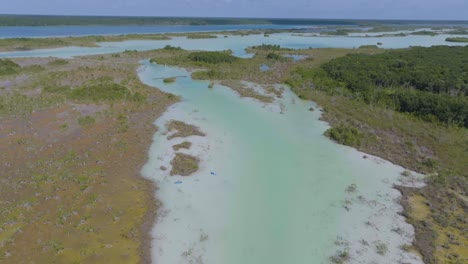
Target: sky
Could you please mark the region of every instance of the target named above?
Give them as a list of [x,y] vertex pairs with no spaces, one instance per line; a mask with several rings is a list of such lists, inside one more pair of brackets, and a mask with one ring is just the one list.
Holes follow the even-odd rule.
[[202,17],[258,17],[281,18],[337,18],[360,19],[394,19],[437,20],[468,20],[468,0],[0,0],[0,14],[38,14],[69,15],[99,15],[132,16],[179,16]]

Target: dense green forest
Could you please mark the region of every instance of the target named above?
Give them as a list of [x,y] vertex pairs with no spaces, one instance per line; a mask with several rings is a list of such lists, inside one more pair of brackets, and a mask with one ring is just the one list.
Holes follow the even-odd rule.
[[315,19],[266,19],[244,18],[221,18],[169,17],[134,17],[112,16],[61,16],[39,15],[0,15],[0,26],[47,26],[70,25],[229,25],[252,24],[267,24],[290,25],[357,25],[355,21],[347,20]]
[[468,127],[468,47],[435,46],[428,48],[415,47],[406,50],[390,51],[380,54],[373,55],[359,54],[352,54],[338,58],[324,64],[318,69],[299,68],[295,72],[295,76],[287,82],[292,86],[303,85],[305,81],[310,80],[314,88],[346,94],[351,97],[364,101],[369,104],[384,105],[399,111],[413,114],[428,121]]
[[468,21],[453,21],[393,20],[364,20],[342,19],[290,19],[268,18],[231,18],[213,17],[209,18],[203,17],[142,17],[120,16],[73,16],[51,15],[9,15],[5,14],[0,16],[0,26],[46,26],[79,25],[228,25],[251,24],[266,24],[289,25],[333,25],[344,26],[346,25],[380,27],[387,25],[386,28],[391,27],[397,27],[413,25],[455,25],[468,24]]
[[191,60],[195,62],[208,63],[212,64],[221,63],[231,63],[238,59],[238,58],[231,55],[230,53],[221,51],[203,51],[201,52],[194,52],[192,53],[187,57]]

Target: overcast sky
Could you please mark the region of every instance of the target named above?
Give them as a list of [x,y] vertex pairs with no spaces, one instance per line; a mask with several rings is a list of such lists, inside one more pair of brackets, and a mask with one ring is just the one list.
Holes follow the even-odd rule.
[[115,15],[138,16],[157,16],[230,17],[272,17],[295,18],[340,18],[363,19],[423,19],[446,20],[468,20],[468,0],[0,0],[0,14],[30,14],[83,15]]

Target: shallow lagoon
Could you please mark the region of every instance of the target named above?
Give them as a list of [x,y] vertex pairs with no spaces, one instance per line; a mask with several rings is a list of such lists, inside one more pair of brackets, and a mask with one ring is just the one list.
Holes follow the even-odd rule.
[[[401,260],[410,263],[420,263],[419,257],[403,252],[398,246],[411,243],[413,230],[398,213],[402,208],[396,203],[399,193],[391,185],[397,182],[403,169],[377,158],[362,159],[363,154],[349,148],[335,144],[323,136],[328,124],[319,121],[320,111],[308,111],[313,103],[300,100],[286,88],[283,98],[272,105],[265,104],[249,99],[241,99],[237,94],[226,87],[217,85],[212,89],[207,88],[209,83],[180,77],[174,84],[165,84],[159,78],[170,76],[184,76],[190,74],[182,69],[151,64],[146,61],[140,72],[140,77],[145,83],[182,96],[183,101],[171,109],[155,123],[161,129],[155,136],[155,141],[150,151],[150,160],[143,170],[145,176],[156,181],[160,189],[157,195],[164,205],[153,232],[154,240],[153,256],[155,261],[161,263],[279,263],[329,263],[329,257],[339,250],[348,250],[356,263],[396,263]],[[207,133],[207,138],[193,137],[189,139],[194,143],[194,149],[184,152],[202,157],[201,170],[190,177],[168,176],[168,172],[159,170],[161,166],[170,167],[169,162],[174,155],[171,146],[183,140],[166,140],[164,124],[171,119],[181,120],[198,126]],[[374,248],[376,243],[384,243],[389,247],[386,256],[377,255]],[[358,189],[351,194],[344,191],[354,183]],[[404,230],[403,236],[391,231],[396,228]],[[360,246],[363,239],[369,242],[368,248]],[[367,225],[365,221],[370,221],[379,228]],[[210,175],[210,171],[217,171],[217,176]]]
[[373,37],[351,36],[300,36],[288,33],[282,33],[278,34],[271,34],[268,38],[261,34],[243,36],[233,35],[226,38],[221,35],[215,39],[188,39],[184,37],[175,37],[170,40],[134,40],[119,42],[105,42],[99,43],[99,48],[77,47],[72,47],[26,51],[8,52],[0,53],[0,57],[26,57],[30,56],[41,57],[55,56],[68,58],[67,57],[120,52],[127,50],[149,50],[162,48],[167,45],[178,46],[188,50],[232,50],[235,55],[242,57],[249,57],[253,54],[248,54],[244,49],[250,46],[260,45],[263,43],[281,45],[282,47],[295,49],[316,48],[357,48],[363,45],[375,45],[379,42],[382,43],[381,48],[407,48],[411,46],[422,46],[426,47],[436,45],[464,46],[467,43],[446,42],[445,39],[454,35],[421,36],[413,35],[402,37]]
[[[411,263],[422,263],[419,258],[400,249],[400,245],[412,243],[413,230],[398,213],[402,209],[396,202],[400,194],[391,186],[399,182],[403,169],[375,157],[363,158],[363,154],[353,149],[335,144],[322,135],[328,125],[320,120],[320,110],[309,111],[310,106],[317,108],[313,103],[300,100],[286,88],[284,97],[268,105],[249,99],[241,98],[229,88],[217,85],[212,89],[208,89],[208,82],[179,77],[174,84],[165,84],[160,77],[183,76],[190,74],[182,69],[151,64],[145,60],[138,72],[143,82],[181,96],[183,101],[171,107],[155,124],[161,129],[155,136],[149,155],[149,162],[143,169],[143,174],[158,183],[160,188],[156,195],[163,203],[153,234],[154,239],[152,253],[155,263],[227,263],[269,263],[276,264],[329,263],[329,257],[339,250],[350,251],[351,263],[396,263],[400,261]],[[287,34],[274,34],[267,38],[262,35],[238,36],[205,40],[191,40],[181,37],[166,41],[129,41],[117,43],[101,43],[101,48],[70,48],[4,53],[0,56],[49,56],[64,57],[115,52],[130,49],[144,50],[159,48],[168,44],[188,49],[219,50],[232,49],[237,56],[248,56],[244,47],[265,43],[276,44],[291,48],[324,47],[352,47],[379,42],[384,43],[384,47],[397,48],[419,45],[427,46],[446,43],[443,36],[432,37],[417,36],[386,38],[338,37],[304,37]],[[161,171],[159,166],[167,166],[174,155],[172,145],[180,143],[181,139],[167,140],[163,125],[172,118],[199,126],[208,136],[188,138],[194,143],[193,149],[184,151],[202,158],[201,169],[191,177],[168,176],[168,172]],[[384,256],[377,254],[375,246],[384,242],[389,251]],[[357,188],[352,193],[345,190],[354,184]],[[400,233],[393,232],[396,228],[404,231]],[[217,171],[217,176],[211,175],[210,171]],[[180,180],[183,184],[174,184]]]

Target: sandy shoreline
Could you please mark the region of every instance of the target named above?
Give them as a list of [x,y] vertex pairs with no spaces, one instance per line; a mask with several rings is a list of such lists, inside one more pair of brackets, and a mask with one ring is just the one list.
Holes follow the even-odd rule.
[[[410,254],[406,257],[402,257],[403,252],[398,248],[398,245],[402,245],[408,243],[409,237],[412,237],[413,231],[413,227],[409,225],[404,221],[401,220],[401,216],[399,216],[403,209],[400,206],[396,201],[400,197],[395,193],[396,191],[393,186],[389,186],[388,193],[387,195],[389,200],[383,203],[389,203],[392,204],[392,210],[385,212],[394,216],[388,225],[389,230],[393,225],[395,230],[399,230],[405,237],[404,239],[402,235],[402,242],[394,241],[390,243],[397,243],[396,245],[392,244],[389,245],[389,250],[383,242],[382,245],[385,245],[385,251],[389,251],[392,255],[387,257],[392,260],[403,259],[412,263],[421,263],[417,256]],[[167,249],[165,245],[162,245],[170,242],[174,243],[173,238],[169,238],[166,236],[170,233],[166,233],[167,230],[160,230],[165,227],[158,228],[158,225],[168,227],[168,220],[163,219],[167,219],[168,215],[172,215],[172,218],[181,220],[177,220],[186,222],[187,220],[180,219],[181,214],[176,214],[177,216],[173,215],[172,210],[177,209],[170,206],[165,208],[163,213],[159,217],[156,221],[154,226],[153,233],[153,242],[158,241],[160,242],[156,249],[153,243],[153,259],[155,252],[164,252],[163,248]],[[380,257],[379,254],[373,253],[372,254],[373,250],[369,251],[369,249],[364,249],[357,238],[355,236],[352,243],[347,241],[346,244],[354,251],[352,252],[355,263],[365,263],[366,257]],[[170,142],[166,140],[161,138],[165,133],[156,133],[160,134],[158,141],[163,150],[158,151],[158,158],[162,165],[167,165],[171,158],[171,154],[167,154],[175,151],[170,148],[172,144],[180,143],[178,141]],[[157,120],[158,127],[162,127],[165,122],[172,119],[190,120],[190,114],[186,116],[189,113],[184,113],[180,115],[177,113],[183,113],[179,111],[181,109],[177,110],[178,105],[174,105],[165,112],[161,119]],[[373,162],[380,166],[385,166],[381,169],[387,168],[386,166],[394,167],[394,165],[389,162],[379,158],[353,149],[356,153],[355,154],[355,159],[359,160],[359,162]],[[278,109],[283,109],[280,103],[285,101],[279,100],[272,104],[262,104],[254,99],[250,98],[244,99],[239,98],[238,100],[242,100],[256,105],[269,111],[280,115],[284,114],[283,111],[278,111]],[[191,260],[202,259],[203,257],[202,251],[203,253],[207,250],[205,247],[190,247],[189,252],[195,257]],[[159,195],[164,195],[163,199],[167,199],[167,194],[163,194],[167,192],[171,182],[165,183],[165,180],[160,179],[156,181],[160,184],[164,184],[165,188],[164,192],[159,192]],[[212,158],[203,155],[202,152],[198,152],[198,157],[202,160],[202,164],[205,164]],[[189,179],[183,178],[188,181],[187,185],[188,184],[193,181],[198,181],[202,179]],[[388,180],[382,179],[385,185],[392,184],[392,182]],[[204,145],[203,141],[194,140],[196,141],[188,140],[196,143],[196,145],[200,143]],[[383,204],[379,206],[378,212],[387,206]],[[206,166],[202,165],[202,172],[206,174]],[[187,204],[189,209],[196,204]],[[397,171],[402,172],[405,170],[402,168],[398,168]],[[204,148],[211,149],[213,146],[209,145]],[[175,181],[179,179],[178,177],[175,177],[171,180]],[[153,165],[155,171],[159,166]],[[166,153],[164,157],[159,155],[162,153]],[[214,235],[208,232],[210,238]],[[194,154],[192,150],[187,153]],[[259,87],[254,87],[258,92]],[[201,129],[204,130],[204,126],[200,126]],[[399,235],[395,233],[393,235],[398,237]],[[216,141],[210,140],[209,141],[214,143]],[[366,205],[361,205],[368,209]],[[339,248],[345,244],[340,244]],[[356,252],[361,252],[359,256]],[[197,195],[196,193],[192,193],[192,195]],[[181,227],[184,225],[180,222]],[[183,203],[179,205],[183,207]],[[365,198],[360,198],[359,201]],[[360,208],[357,203],[357,208]],[[153,160],[154,158],[157,156],[153,156]],[[395,168],[391,169],[395,171]],[[182,249],[180,252],[184,252]],[[365,156],[368,158],[363,158]],[[363,217],[358,217],[359,219]],[[416,183],[416,179],[414,183]],[[378,222],[379,220],[375,220]],[[160,255],[157,256],[161,257]],[[288,110],[284,109],[286,111]]]

